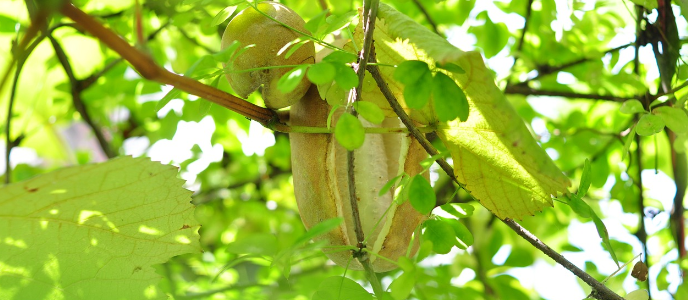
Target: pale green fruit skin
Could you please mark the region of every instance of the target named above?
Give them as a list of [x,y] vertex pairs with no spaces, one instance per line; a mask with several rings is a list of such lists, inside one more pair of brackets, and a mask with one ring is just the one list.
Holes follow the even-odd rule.
[[[293,53],[289,58],[285,58],[287,50],[277,56],[278,52],[287,44],[298,38],[300,34],[266,17],[252,7],[248,7],[234,17],[227,26],[222,38],[221,46],[223,50],[237,40],[240,44],[240,49],[246,46],[254,45],[233,60],[224,66],[230,70],[226,76],[234,91],[241,97],[246,98],[257,89],[262,86],[262,96],[267,107],[273,109],[288,107],[298,101],[307,91],[311,84],[305,76],[297,87],[291,92],[283,93],[277,89],[277,81],[293,68],[276,68],[257,70],[246,72],[235,72],[250,69],[286,65],[311,64],[315,62],[315,50],[313,42],[306,43]],[[282,4],[269,1],[258,3],[258,9],[277,20],[302,32],[310,34],[305,28],[305,22],[297,13]]]

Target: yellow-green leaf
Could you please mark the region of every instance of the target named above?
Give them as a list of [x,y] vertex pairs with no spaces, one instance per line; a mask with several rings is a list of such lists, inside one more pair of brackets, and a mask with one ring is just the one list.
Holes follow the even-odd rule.
[[[492,76],[479,53],[461,51],[445,40],[401,13],[382,3],[378,12],[382,22],[377,22],[375,44],[379,62],[392,64],[411,59],[426,61],[430,65],[452,63],[464,70],[465,74],[450,73],[446,75],[456,81],[467,97],[470,112],[466,122],[452,121],[438,123],[438,135],[449,149],[454,163],[455,175],[480,202],[500,218],[521,218],[552,205],[551,195],[566,192],[569,181],[532,137],[524,123],[495,84]],[[408,109],[413,120],[426,124],[439,121],[433,111]],[[383,74],[398,98],[401,94],[392,76]]]
[[170,257],[187,253],[200,253],[198,230],[199,224],[194,218],[194,207],[190,202],[191,192],[182,187],[183,181],[177,178],[177,168],[153,162],[146,158],[121,157],[105,163],[66,168],[0,189],[0,241],[0,274],[0,299],[15,299],[19,294],[21,299],[168,299],[158,285],[160,277],[151,266],[167,261]]

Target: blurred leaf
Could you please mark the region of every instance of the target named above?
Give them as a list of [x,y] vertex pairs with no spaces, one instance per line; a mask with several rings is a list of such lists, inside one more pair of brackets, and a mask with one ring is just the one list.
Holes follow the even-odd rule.
[[[158,285],[161,277],[151,266],[164,262],[176,255],[201,252],[198,233],[199,224],[194,218],[194,206],[190,204],[190,192],[182,187],[183,181],[177,178],[178,168],[154,162],[147,158],[120,157],[103,163],[61,169],[29,180],[8,185],[0,189],[0,210],[2,211],[0,233],[4,240],[14,242],[0,244],[0,265],[13,267],[4,267],[0,293],[10,299],[43,299],[47,294],[56,299],[66,299],[76,295],[81,299],[144,299],[168,299]],[[29,278],[45,280],[39,284]]]
[[653,113],[661,118],[666,126],[677,134],[683,134],[688,133],[688,116],[685,111],[679,108],[671,107],[667,106],[657,107],[658,108],[653,109]]
[[580,199],[581,198],[585,196],[590,186],[592,180],[591,167],[590,161],[587,158],[584,163],[584,169],[581,178],[578,191],[577,190],[577,195]]
[[405,272],[397,278],[390,284],[389,288],[391,291],[391,295],[393,299],[398,300],[403,300],[408,298],[416,282],[414,274]]
[[644,114],[639,120],[636,127],[636,134],[643,136],[648,136],[653,135],[662,131],[665,125],[663,120],[658,116],[650,114]]
[[211,26],[217,26],[221,24],[235,12],[237,8],[237,6],[230,6],[226,7],[216,14],[211,23]]
[[468,203],[448,203],[441,206],[439,207],[448,213],[458,218],[464,218],[469,217],[472,215],[475,208],[470,204]]
[[630,100],[626,100],[622,105],[620,109],[620,112],[626,114],[631,114],[644,112],[645,110],[641,102],[637,100],[632,99]]
[[297,239],[294,243],[294,245],[299,245],[307,242],[318,236],[319,236],[328,232],[339,226],[343,222],[343,218],[333,218],[321,222],[317,224],[312,227],[304,234]]
[[235,241],[227,245],[227,250],[229,253],[244,254],[252,254],[272,256],[277,252],[278,247],[277,240],[275,236],[271,234],[256,234],[254,235],[247,236],[239,240]]
[[339,276],[334,276],[326,279],[321,282],[319,287],[315,294],[313,295],[312,300],[374,300],[373,296],[369,293],[358,283],[348,278]]

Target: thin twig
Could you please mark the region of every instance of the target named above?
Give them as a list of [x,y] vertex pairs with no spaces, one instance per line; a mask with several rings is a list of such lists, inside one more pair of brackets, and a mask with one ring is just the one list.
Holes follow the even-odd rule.
[[104,154],[109,158],[114,158],[116,154],[103,134],[100,126],[96,125],[89,113],[82,99],[81,94],[82,90],[78,86],[78,81],[75,76],[70,62],[64,50],[57,40],[52,35],[48,35],[56,56],[62,66],[69,81],[73,105],[84,121],[92,130]]
[[[578,268],[558,253],[547,246],[521,226],[512,220],[502,220],[509,225],[512,229],[542,252],[551,257],[557,262],[590,285],[596,292],[592,295],[599,299],[603,299],[622,300],[622,298],[613,292],[586,273]],[[385,96],[392,108],[406,126],[408,127],[412,134],[426,150],[431,155],[436,155],[437,151],[427,140],[422,134],[416,130],[411,120],[403,110],[383,79],[376,65],[371,65],[367,68],[375,80],[383,95]],[[436,161],[447,174],[465,190],[464,185],[458,181],[454,174],[453,169],[444,159],[438,158]],[[371,57],[371,61],[374,61],[374,57]]]
[[525,18],[524,26],[521,33],[517,47],[517,55],[514,56],[514,62],[513,60],[512,70],[515,68],[522,51],[525,39],[525,35],[526,35],[532,11],[532,6],[533,0],[529,0],[526,7],[526,10],[524,18]]
[[[349,194],[349,198],[353,214],[354,228],[358,244],[359,250],[354,256],[364,268],[366,276],[378,298],[381,298],[383,294],[381,284],[373,269],[367,252],[363,251],[365,238],[358,210],[358,198],[356,193],[355,180],[355,158],[354,151],[347,151],[347,163]],[[353,99],[354,103],[360,100],[363,83],[366,71],[366,67],[373,51],[373,37],[378,8],[379,4],[379,0],[364,0],[363,17],[363,28],[364,32],[363,47],[360,52],[356,71],[358,78],[358,84],[354,91],[354,95]],[[350,107],[352,115],[357,116],[355,108],[352,104]]]
[[609,289],[604,285],[569,261],[560,254],[545,244],[527,230],[511,219],[504,219],[503,222],[519,235],[528,241],[539,250],[570,271],[586,283],[593,289],[592,296],[597,299],[610,300],[623,300],[623,298]]
[[644,95],[640,96],[621,97],[617,96],[608,95],[592,94],[585,94],[572,92],[554,91],[534,89],[526,86],[518,85],[513,85],[506,88],[504,92],[506,94],[516,94],[530,96],[528,95],[548,96],[552,96],[570,98],[586,99],[599,100],[604,100],[618,102],[623,102],[627,100],[644,98]]
[[419,0],[413,0],[414,3],[424,16],[427,21],[430,25],[435,33],[439,35],[441,35],[439,31],[438,30],[437,25],[426,9]]

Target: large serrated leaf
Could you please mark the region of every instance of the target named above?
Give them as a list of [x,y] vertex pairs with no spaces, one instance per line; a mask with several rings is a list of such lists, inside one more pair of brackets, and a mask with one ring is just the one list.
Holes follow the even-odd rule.
[[[524,123],[495,84],[490,72],[486,67],[480,54],[476,52],[464,52],[401,13],[382,3],[379,9],[380,22],[376,26],[376,49],[380,63],[397,64],[404,60],[412,59],[425,61],[430,65],[451,63],[464,70],[466,74],[446,73],[462,88],[468,100],[470,113],[466,122],[452,121],[438,123],[438,134],[449,150],[454,161],[455,175],[480,202],[500,218],[521,218],[552,205],[551,195],[566,191],[569,181],[532,137]],[[438,122],[436,115],[426,110],[410,110],[410,116],[415,120],[425,124]],[[382,68],[383,76],[397,97],[403,98],[396,82]]]
[[0,294],[1,299],[142,299],[168,299],[157,284],[160,278],[151,265],[166,262],[172,256],[201,251],[197,231],[200,225],[194,218],[194,207],[190,202],[191,192],[182,187],[183,181],[177,178],[177,169],[142,158],[122,157],[100,164],[67,168],[4,187],[0,191],[0,239],[6,242],[0,244]]

